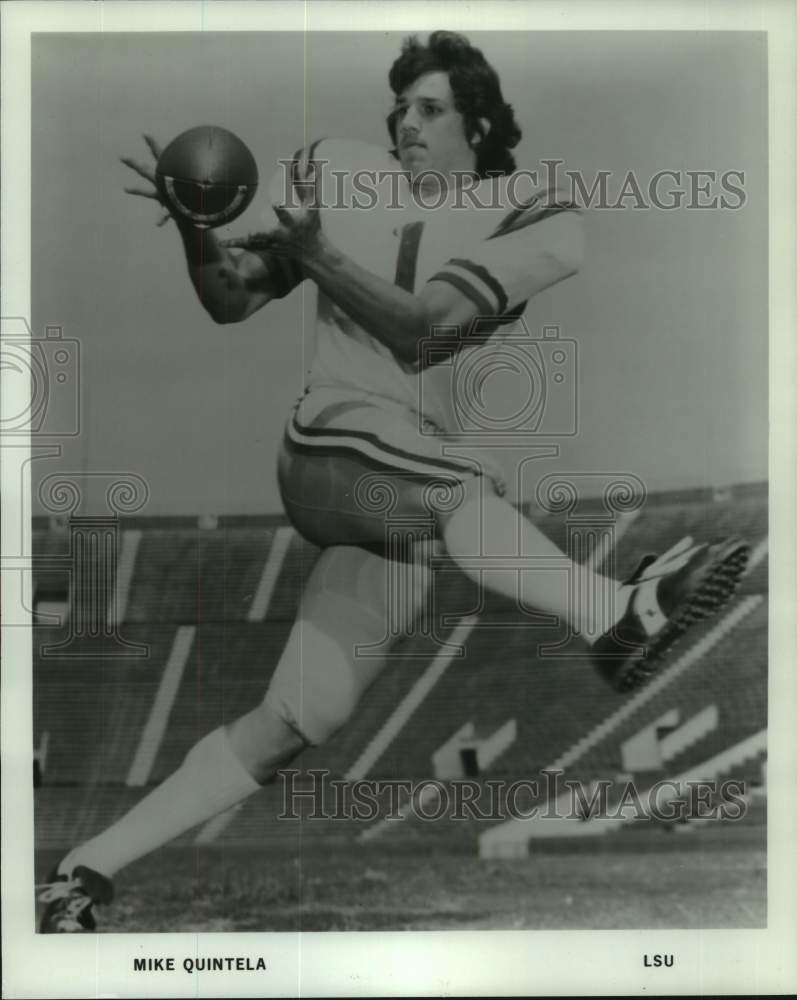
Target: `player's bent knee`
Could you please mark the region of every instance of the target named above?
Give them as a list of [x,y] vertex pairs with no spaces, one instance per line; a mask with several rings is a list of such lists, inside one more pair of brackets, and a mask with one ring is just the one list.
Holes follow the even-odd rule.
[[244,766],[256,781],[264,783],[272,778],[276,769],[286,764],[305,748],[305,742],[270,705],[263,701],[251,711],[235,720],[228,726],[227,731],[230,747]]
[[428,591],[428,558],[401,563],[357,547],[335,547],[324,550],[305,586],[299,614],[273,676],[266,697],[268,704],[309,746],[323,743],[349,721],[360,699],[386,665],[386,652],[395,636],[406,633],[415,611],[409,595],[419,600]]
[[481,506],[489,498],[494,498],[499,495],[495,485],[489,477],[474,474],[464,478],[460,481],[459,502],[448,506],[436,514],[436,522],[439,533],[445,540],[452,524],[462,525],[465,521],[472,522],[469,531],[478,532]]
[[302,741],[306,746],[317,746],[326,742],[351,719],[360,697],[360,692],[355,689],[353,685],[347,685],[334,692],[307,692],[299,698],[292,698],[284,693],[270,688],[263,703],[284,722]]

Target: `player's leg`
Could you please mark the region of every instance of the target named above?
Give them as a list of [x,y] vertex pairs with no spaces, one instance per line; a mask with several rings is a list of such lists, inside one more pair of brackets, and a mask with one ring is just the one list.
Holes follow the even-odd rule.
[[[316,464],[327,459],[328,475],[319,477],[320,491],[307,491],[300,476],[283,475],[284,493],[294,497],[295,524],[311,536],[327,531],[329,498],[334,496],[342,523],[361,540],[385,540],[393,526],[420,524],[432,518],[452,557],[477,583],[509,598],[559,616],[590,643],[598,669],[620,690],[635,685],[692,622],[717,611],[733,593],[749,556],[749,545],[738,538],[715,545],[693,545],[690,538],[638,570],[624,585],[573,561],[502,496],[500,470],[443,453],[443,445],[458,443],[435,434],[420,433],[417,413],[397,403],[368,396],[358,400],[322,391],[302,403],[288,427],[288,450],[315,455]],[[371,471],[354,480],[357,464]],[[348,462],[353,468],[341,474]]]
[[462,482],[462,502],[452,511],[441,516],[441,529],[448,553],[472,579],[490,590],[525,606],[556,615],[568,623],[589,642],[595,642],[625,611],[631,588],[573,561],[561,550],[530,520],[498,493],[489,478],[473,475]]
[[592,646],[592,655],[599,672],[618,690],[631,690],[655,670],[657,661],[690,625],[717,612],[734,593],[749,558],[749,544],[735,537],[716,544],[695,544],[687,537],[662,556],[645,558],[631,578],[623,584],[570,560],[529,520],[496,493],[487,479],[474,477],[464,484],[464,502],[441,518],[441,530],[450,556],[477,582],[509,598],[559,616],[573,627]]
[[[391,524],[419,525],[431,521],[440,529],[448,552],[479,585],[543,611],[556,614],[590,639],[596,639],[623,611],[629,592],[610,579],[572,562],[545,534],[500,495],[500,472],[488,462],[479,467],[472,461],[442,455],[443,437],[420,433],[417,414],[390,401],[344,398],[337,400],[330,392],[314,394],[300,406],[288,430],[282,479],[286,508],[303,534],[323,538],[330,529],[328,509],[337,509],[337,523],[364,542],[384,540]],[[313,476],[313,490],[307,489],[306,470],[327,461],[325,474]],[[312,462],[289,461],[296,454],[315,454]],[[571,589],[589,594],[590,600],[573,601]],[[520,573],[517,563],[519,557],[527,561],[528,570]],[[440,503],[441,493],[449,503]]]
[[[233,751],[226,728],[219,727],[193,746],[178,769],[111,826],[69,852],[40,890],[39,900],[47,905],[41,921],[42,933],[77,932],[94,929],[93,904],[110,902],[113,895],[111,877],[120,869],[167,843],[198,824],[241,802],[262,787]],[[268,737],[275,761],[286,761],[301,748],[301,741],[286,724],[274,717]]]
[[[39,898],[48,905],[41,924],[44,932],[93,930],[92,903],[111,901],[111,877],[122,868],[223,811],[247,799],[308,744],[320,744],[349,719],[359,699],[386,663],[383,656],[358,657],[357,648],[361,643],[372,648],[384,638],[391,576],[383,557],[355,546],[323,551],[307,582],[298,614],[263,703],[228,727],[214,730],[191,748],[181,767],[108,829],[68,853]],[[413,567],[405,569],[419,579]]]
[[[422,561],[420,567],[406,562],[397,567],[380,555],[357,546],[332,546],[323,552],[310,583],[305,587],[300,615],[301,625],[293,631],[297,654],[281,658],[261,707],[240,721],[233,735],[238,749],[250,767],[257,767],[257,712],[262,709],[279,715],[311,746],[322,745],[350,719],[360,699],[386,666],[392,635],[409,630],[416,614],[422,609],[428,584],[428,573]],[[407,592],[411,581],[413,604],[404,606],[397,621],[392,592],[397,585]]]
[[[221,727],[206,735],[189,751],[181,767],[108,829],[71,851],[61,861],[58,872],[69,875],[80,864],[108,876],[188,830],[249,797],[268,781],[279,766],[288,762],[306,746],[292,718],[275,709],[266,701],[228,727]],[[379,612],[354,603],[346,592],[346,580],[341,573],[337,592],[329,588],[329,564],[335,561],[334,549],[323,553],[308,579],[298,615],[274,673],[302,676],[305,666],[316,659],[336,676],[350,673],[344,639],[329,632],[336,611],[348,630],[372,632],[372,618]],[[379,558],[363,551],[362,561]],[[335,607],[324,608],[324,599]]]
[[[59,874],[70,874],[78,865],[84,865],[109,877],[127,865],[169,842],[188,830],[249,797],[261,788],[261,784],[241,760],[226,728],[219,727],[198,741],[189,751],[180,767],[109,828],[69,852],[58,866]],[[301,750],[303,742],[285,722],[275,715],[264,720],[261,742],[262,759],[269,758],[274,770]]]

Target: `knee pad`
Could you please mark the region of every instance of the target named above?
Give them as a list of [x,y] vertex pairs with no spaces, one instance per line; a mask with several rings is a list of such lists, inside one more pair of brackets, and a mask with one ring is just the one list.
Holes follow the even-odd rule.
[[365,569],[377,557],[358,548],[327,549],[321,556],[305,586],[299,613],[265,696],[269,706],[310,745],[322,744],[350,718],[362,694],[383,667],[383,658],[358,656],[357,647],[378,643],[384,632],[380,610],[368,588],[363,586]]
[[327,635],[315,623],[302,619],[294,625],[286,652],[282,656],[266,693],[265,700],[271,709],[311,747],[324,743],[350,719],[362,695],[383,668],[384,657],[358,657],[355,648],[358,643],[354,630],[346,643]]
[[350,546],[325,549],[305,586],[299,613],[266,695],[267,704],[310,746],[325,742],[350,719],[361,697],[384,668],[391,640],[410,625],[428,591],[428,566],[397,565],[368,550]]

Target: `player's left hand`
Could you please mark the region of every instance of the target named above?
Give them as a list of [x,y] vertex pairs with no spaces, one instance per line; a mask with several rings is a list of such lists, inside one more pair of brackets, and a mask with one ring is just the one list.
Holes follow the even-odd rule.
[[292,200],[290,204],[284,201],[284,192],[275,186],[272,193],[274,198],[273,209],[279,223],[276,228],[222,241],[222,246],[247,250],[302,261],[308,260],[319,250],[321,239],[321,227],[315,164],[304,159],[294,163],[290,188]]
[[295,187],[293,193],[299,198],[298,205],[274,205],[273,209],[281,225],[271,230],[253,233],[244,238],[233,238],[222,242],[223,246],[267,253],[272,255],[300,260],[306,259],[317,250],[321,229],[319,207],[314,202],[314,188],[310,185],[302,184]]
[[281,224],[273,230],[251,233],[245,237],[237,237],[221,241],[221,245],[228,248],[236,248],[299,260],[305,259],[313,254],[317,248],[320,229],[316,212],[309,213],[302,218],[297,218],[297,214],[274,208]]

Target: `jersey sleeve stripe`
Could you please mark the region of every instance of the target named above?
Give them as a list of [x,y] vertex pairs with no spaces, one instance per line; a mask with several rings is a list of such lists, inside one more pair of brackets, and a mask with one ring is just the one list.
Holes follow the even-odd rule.
[[518,206],[506,215],[489,239],[495,238],[519,230],[542,220],[563,211],[579,211],[579,207],[562,193],[552,189],[544,197],[536,196],[523,205]]
[[447,267],[466,270],[471,275],[482,282],[490,289],[495,297],[497,306],[495,311],[500,314],[506,311],[508,304],[508,297],[505,290],[499,281],[484,266],[469,260],[460,258],[453,258],[448,261]]
[[521,230],[532,224],[540,222],[549,217],[568,211],[574,211],[568,206],[555,205],[544,209],[534,214],[534,218],[529,218],[522,216],[507,227],[495,232],[489,239],[511,234]]
[[435,274],[431,280],[448,280],[477,304],[486,315],[497,315],[505,312],[508,305],[508,296],[503,286],[484,266],[469,260],[458,258],[453,258],[447,262],[442,271]]
[[496,314],[497,310],[494,301],[490,301],[474,284],[466,272],[455,271],[448,268],[435,273],[429,280],[434,281],[443,281],[447,282],[456,288],[476,305],[481,315],[492,316]]
[[501,235],[527,212],[531,211],[539,202],[539,198],[534,197],[526,204],[515,208],[505,216],[494,232],[487,238],[491,239]]

